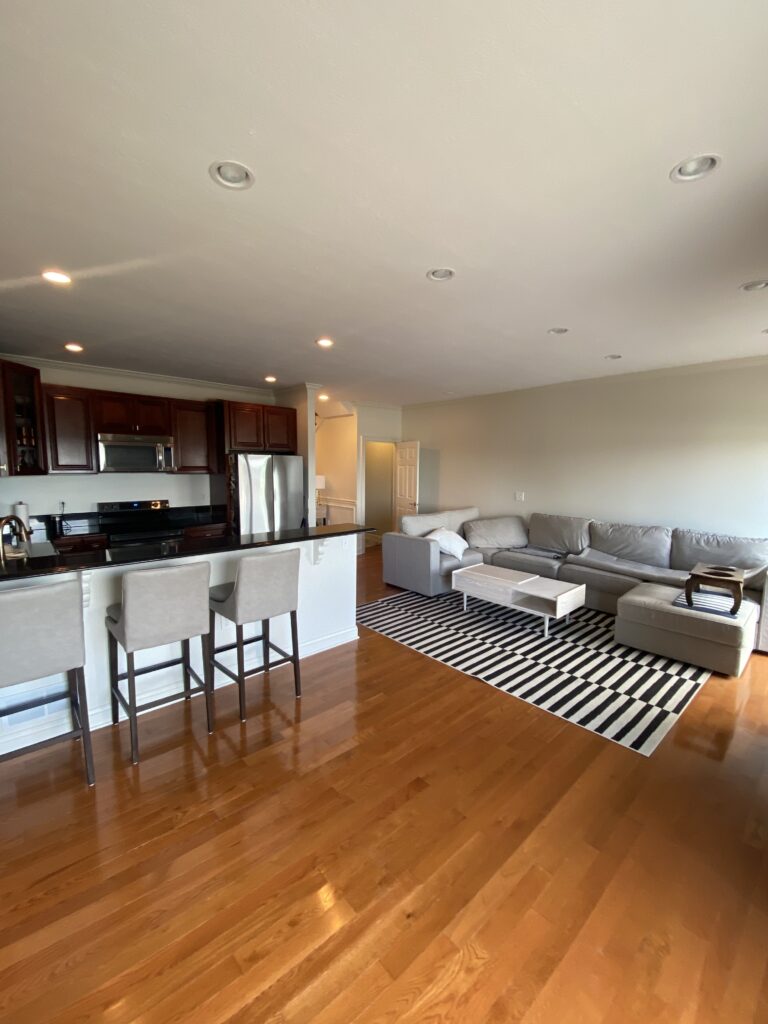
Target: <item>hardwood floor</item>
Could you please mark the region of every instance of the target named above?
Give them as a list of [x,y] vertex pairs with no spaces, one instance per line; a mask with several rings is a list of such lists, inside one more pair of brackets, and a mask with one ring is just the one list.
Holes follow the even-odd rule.
[[[0,953],[0,1021],[18,1024],[225,1022],[279,1024],[508,1024],[634,1024],[743,1024],[768,1020],[768,658],[755,655],[740,681],[713,677],[654,755],[647,760],[365,630],[359,641],[303,661],[304,699],[294,703],[289,666],[251,682],[247,726],[238,722],[234,687],[217,692],[218,731],[208,738],[200,700],[160,710],[142,719],[142,764],[126,765],[126,726],[94,734],[98,786],[84,787],[78,746],[61,745],[2,765],[0,807],[2,930]],[[383,595],[373,553],[361,560],[361,601]]]

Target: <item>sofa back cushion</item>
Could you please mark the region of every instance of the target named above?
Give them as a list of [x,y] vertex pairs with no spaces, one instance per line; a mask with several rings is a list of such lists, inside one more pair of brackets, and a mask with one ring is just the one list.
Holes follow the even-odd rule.
[[672,528],[657,526],[641,526],[594,521],[590,527],[591,547],[626,560],[667,568],[670,567],[670,557],[672,537]]
[[530,546],[556,552],[578,554],[589,545],[589,528],[590,520],[586,518],[533,513],[529,519],[528,542]]
[[464,536],[463,524],[468,521],[477,519],[479,515],[479,509],[475,507],[428,514],[402,516],[401,531],[407,535],[422,537],[439,528],[443,527]]
[[485,548],[507,549],[527,546],[528,538],[527,529],[521,517],[517,516],[502,517],[486,519],[477,519],[467,523],[465,529],[465,536],[471,547],[480,549]]
[[745,585],[753,589],[761,590],[765,584],[768,565],[768,538],[747,538],[681,529],[674,529],[672,537],[671,568],[691,570],[696,563],[703,562],[719,565],[728,565],[749,570],[745,577]]

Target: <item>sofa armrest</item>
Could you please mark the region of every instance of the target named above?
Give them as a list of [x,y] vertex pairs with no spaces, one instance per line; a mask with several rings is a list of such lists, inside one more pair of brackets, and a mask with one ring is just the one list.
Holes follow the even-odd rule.
[[760,607],[760,616],[757,628],[755,647],[756,650],[768,653],[768,579],[764,585]]
[[440,560],[440,550],[436,541],[421,537],[416,537],[394,532],[384,534],[382,538],[383,572],[383,581],[392,585],[429,596],[442,592],[445,588],[439,572]]

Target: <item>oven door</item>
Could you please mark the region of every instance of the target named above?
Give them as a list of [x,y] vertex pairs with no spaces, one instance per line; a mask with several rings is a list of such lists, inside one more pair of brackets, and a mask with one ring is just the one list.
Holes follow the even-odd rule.
[[153,473],[173,471],[173,442],[171,438],[163,437],[141,437],[130,435],[98,434],[99,472],[132,473]]

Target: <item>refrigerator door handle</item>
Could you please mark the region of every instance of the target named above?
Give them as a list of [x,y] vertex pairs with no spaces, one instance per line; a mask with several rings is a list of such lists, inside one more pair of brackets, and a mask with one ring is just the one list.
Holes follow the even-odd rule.
[[266,476],[266,503],[268,519],[268,531],[273,532],[279,528],[276,524],[277,517],[276,508],[276,492],[275,469],[275,459],[269,455]]

